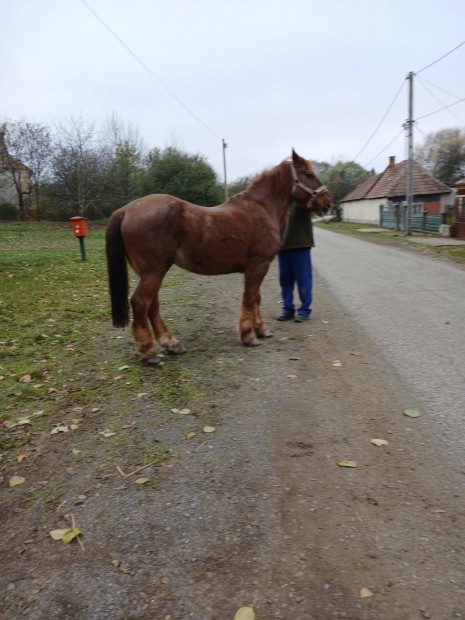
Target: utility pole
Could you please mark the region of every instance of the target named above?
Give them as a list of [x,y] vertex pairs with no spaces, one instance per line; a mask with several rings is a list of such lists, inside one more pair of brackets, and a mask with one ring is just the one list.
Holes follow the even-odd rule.
[[405,127],[407,131],[408,151],[407,165],[406,184],[406,208],[404,212],[404,231],[406,235],[411,235],[411,222],[413,207],[413,197],[414,192],[413,183],[413,126],[414,122],[413,117],[413,72],[409,72],[407,78],[409,82],[408,111],[408,118],[405,124]]
[[222,139],[223,154],[223,158],[224,180],[224,189],[225,203],[228,199],[228,186],[227,179],[226,158],[226,151],[227,145],[224,139]]

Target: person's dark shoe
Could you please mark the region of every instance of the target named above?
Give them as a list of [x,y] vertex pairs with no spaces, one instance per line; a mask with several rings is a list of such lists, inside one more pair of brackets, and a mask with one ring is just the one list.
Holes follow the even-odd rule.
[[308,316],[301,315],[297,315],[294,320],[296,323],[300,323],[308,321],[310,317]]
[[279,321],[289,321],[294,319],[294,314],[284,314],[284,313],[277,317],[278,322]]

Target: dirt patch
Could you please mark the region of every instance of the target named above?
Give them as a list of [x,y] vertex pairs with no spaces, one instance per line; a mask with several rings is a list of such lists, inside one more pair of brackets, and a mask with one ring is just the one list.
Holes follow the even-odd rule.
[[[110,410],[125,407],[128,428],[118,427],[118,435],[80,446],[86,457],[70,465],[69,445],[56,440],[40,451],[28,474],[28,484],[7,489],[14,466],[3,472],[1,604],[2,618],[117,619],[197,620],[232,619],[240,606],[254,603],[257,618],[295,620],[342,618],[357,620],[453,619],[465,617],[462,473],[454,471],[432,435],[426,416],[411,420],[401,412],[417,406],[395,369],[386,364],[381,353],[340,309],[323,285],[317,281],[315,310],[308,324],[277,323],[279,293],[274,266],[263,288],[263,307],[275,336],[252,350],[238,344],[234,326],[242,279],[232,276],[208,279],[187,276],[177,294],[183,301],[173,322],[189,351],[183,356],[166,358],[163,368],[143,371],[140,393],[150,394],[120,404],[107,393],[104,412],[87,413],[97,432],[110,426]],[[67,525],[72,513],[83,534],[84,552],[76,542],[66,545],[51,539],[47,531]],[[192,409],[190,414],[173,416],[160,394],[163,378],[181,404]],[[136,475],[123,478],[117,466],[126,473],[152,458],[159,460],[139,474],[150,479],[145,485],[135,484]],[[123,364],[135,358],[128,332],[118,350]],[[336,465],[344,459],[358,462],[354,469]],[[390,442],[377,448],[370,439],[383,438]],[[216,427],[212,434],[201,432],[205,424]],[[135,453],[144,454],[136,464]]]

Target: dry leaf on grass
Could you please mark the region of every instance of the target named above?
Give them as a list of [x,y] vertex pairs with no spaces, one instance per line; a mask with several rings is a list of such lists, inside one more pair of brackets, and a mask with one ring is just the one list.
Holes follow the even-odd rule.
[[357,467],[357,463],[356,461],[348,460],[342,460],[338,462],[337,461],[337,465],[341,467],[351,468],[355,468]]
[[9,487],[11,488],[19,485],[24,483],[25,482],[25,478],[20,476],[14,476],[9,479]]

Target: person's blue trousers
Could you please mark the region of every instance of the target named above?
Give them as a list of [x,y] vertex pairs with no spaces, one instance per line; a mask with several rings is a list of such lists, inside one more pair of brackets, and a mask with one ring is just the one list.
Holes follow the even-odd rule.
[[294,315],[295,311],[294,298],[294,288],[296,284],[301,306],[298,309],[297,314],[304,317],[308,317],[311,313],[312,295],[312,283],[313,285],[311,254],[310,248],[300,248],[296,249],[283,250],[278,253],[279,269],[279,280],[283,302],[282,311],[283,315]]

